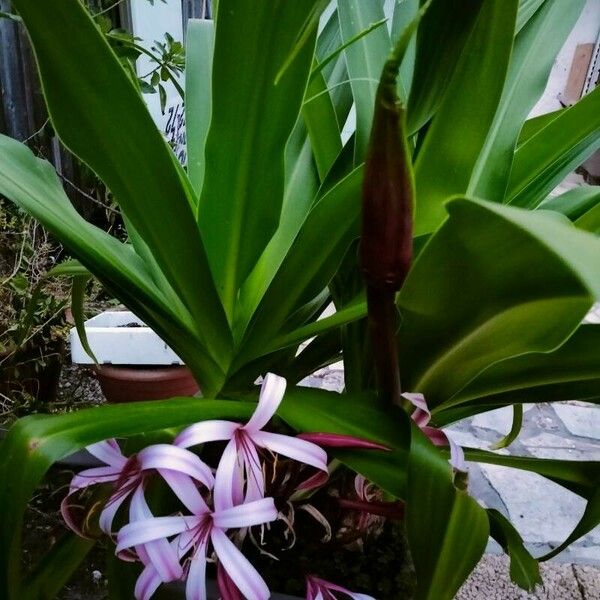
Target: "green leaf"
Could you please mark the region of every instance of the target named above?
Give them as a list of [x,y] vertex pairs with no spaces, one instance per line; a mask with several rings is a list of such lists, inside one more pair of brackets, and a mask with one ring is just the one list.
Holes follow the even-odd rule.
[[[198,335],[211,342],[204,347],[218,363],[227,361],[231,341],[226,319],[217,294],[193,212],[196,203],[189,185],[171,150],[152,120],[143,100],[104,37],[99,31],[82,4],[77,0],[66,0],[58,4],[39,3],[34,0],[16,0],[14,4],[24,21],[33,44],[52,123],[65,145],[93,169],[112,192],[129,220],[148,246],[165,276],[198,325]],[[63,240],[68,233],[60,230],[59,237]]]
[[386,23],[387,23],[387,17],[377,22],[373,23],[350,39],[333,50],[328,55],[323,58],[315,65],[314,65],[310,75],[310,82],[328,65],[337,58],[348,47],[373,31],[374,31]]
[[265,355],[269,352],[290,346],[296,345],[314,336],[321,335],[329,331],[363,318],[367,317],[367,306],[362,294],[356,301],[338,310],[331,316],[315,321],[309,323],[284,335],[274,339],[270,346],[265,351]]
[[533,16],[543,3],[547,3],[547,0],[520,0],[519,5],[519,9],[517,17],[516,31],[518,34]]
[[525,121],[519,136],[517,147],[523,144],[530,138],[537,133],[566,110],[565,107],[561,109],[534,117]]
[[313,158],[311,144],[302,121],[299,121],[286,147],[286,179],[285,192],[279,227],[270,241],[240,290],[234,321],[234,334],[237,339],[241,338],[251,318],[276,274],[302,226],[316,199],[320,184],[318,172]]
[[587,213],[593,209],[600,203],[600,186],[582,185],[573,188],[557,196],[552,196],[543,201],[538,207],[541,210],[551,210],[563,214],[571,220],[575,222],[583,217]]
[[[302,228],[263,297],[248,329],[240,353],[240,359],[247,361],[249,357],[259,356],[267,343],[277,335],[283,333],[282,329],[286,320],[294,311],[320,294],[334,275],[352,240],[358,236],[360,205],[360,187],[362,183],[362,168],[358,167],[318,202],[309,214]],[[322,236],[326,230],[328,235]]]
[[186,89],[185,102],[188,176],[197,196],[201,194],[205,168],[205,145],[211,118],[212,104],[212,66],[214,43],[214,22],[209,20],[189,19],[187,28],[185,85]]
[[600,522],[600,488],[596,487],[595,493],[589,498],[583,515],[576,527],[564,542],[539,559],[543,561],[551,559],[567,548],[570,544],[583,536],[595,528]]
[[65,533],[51,549],[34,571],[28,576],[19,600],[38,600],[42,598],[54,598],[69,580],[74,572],[84,560],[96,541],[82,538],[72,533]]
[[337,116],[324,77],[320,74],[312,76],[306,92],[307,97],[302,106],[302,115],[307,128],[315,161],[318,169],[320,180],[324,179],[342,149],[342,144]]
[[[429,241],[416,260],[399,296],[399,306],[403,319],[399,333],[400,347],[400,366],[407,390],[424,393],[431,408],[450,406],[458,402],[454,396],[479,374],[499,361],[533,352],[549,352],[561,345],[577,328],[596,298],[600,297],[600,240],[557,219],[552,213],[517,210],[499,204],[457,199],[448,204],[449,218]],[[522,274],[524,267],[528,271],[525,279]]]
[[386,27],[379,27],[366,36],[356,39],[359,34],[372,25],[385,19],[382,2],[377,1],[367,2],[360,0],[338,0],[338,14],[343,43],[354,42],[345,49],[346,62],[356,109],[356,131],[354,164],[359,166],[364,160],[370,135],[376,93],[383,66],[391,49],[391,41]]
[[73,277],[72,286],[72,295],[71,308],[78,336],[83,348],[90,358],[97,364],[98,362],[94,354],[89,345],[85,324],[85,315],[84,310],[85,294],[87,283],[91,280],[91,275],[87,274]]
[[484,0],[451,0],[439,1],[434,2],[418,30],[417,36],[416,59],[412,84],[408,105],[408,130],[410,134],[414,133],[429,121],[446,95],[446,91],[456,66],[464,52],[466,43],[472,32]]
[[522,429],[523,417],[523,404],[515,404],[513,407],[513,418],[511,428],[507,435],[499,441],[491,446],[492,451],[508,447],[512,442],[516,440]]
[[495,453],[471,448],[465,448],[465,457],[467,461],[486,463],[524,470],[538,474],[562,486],[576,494],[585,498],[593,497],[597,490],[597,484],[600,473],[600,461],[591,461],[544,459]]
[[542,583],[538,562],[534,559],[524,546],[523,541],[518,532],[510,522],[501,513],[494,509],[487,509],[490,526],[490,535],[499,543],[510,558],[510,576],[512,581],[523,589],[533,591],[535,586]]
[[[403,0],[395,3],[392,22],[391,33],[392,42],[396,41],[402,33],[415,17],[419,9],[419,0]],[[416,35],[409,43],[406,53],[399,72],[398,93],[400,98],[407,100],[412,86],[414,72],[416,59]]]
[[[319,0],[301,0],[292,4],[284,0],[258,4],[244,0],[232,0],[225,11],[219,11],[213,63],[212,100],[212,116],[206,144],[206,170],[198,214],[200,226],[218,288],[228,316],[232,318],[239,288],[276,230],[282,206],[284,179],[284,149],[298,116],[312,62],[316,28],[275,86],[275,78],[305,26]],[[244,35],[239,34],[242,23]]]
[[479,157],[467,191],[468,195],[501,202],[505,195],[514,154],[522,124],[544,91],[556,56],[573,27],[584,5],[584,0],[576,0],[566,3],[546,2],[532,17],[516,38],[507,78],[498,109],[482,152]]
[[417,576],[417,589],[414,600],[451,600],[480,559],[485,549],[489,533],[488,519],[484,510],[466,491],[455,487],[451,468],[448,462],[414,424],[412,430],[408,477],[406,522],[409,545]]
[[58,264],[52,268],[46,273],[46,277],[62,276],[69,277],[89,275],[89,272],[78,260],[70,259]]
[[[464,405],[466,409],[475,410],[474,414],[499,406],[509,405],[515,403],[530,403],[563,401],[575,398],[590,402],[598,402],[600,398],[600,325],[583,325],[559,348],[549,353],[526,354],[500,362],[482,373],[452,399],[453,406]],[[435,415],[436,424],[445,425],[454,420],[451,410],[442,410]]]
[[600,234],[600,186],[582,185],[574,188],[560,195],[551,197],[542,202],[538,207],[540,209],[549,210],[553,210],[566,216],[575,223],[576,227],[593,233]]
[[600,147],[600,88],[596,88],[573,106],[563,111],[543,128],[517,148],[514,159],[507,196],[513,205],[530,208],[538,206],[550,192],[566,175],[583,162]]
[[597,485],[600,480],[600,461],[583,461],[540,459],[519,456],[499,455],[481,450],[468,449],[464,452],[467,460],[487,463],[521,469],[533,472],[543,476],[587,500],[586,509],[578,524],[564,542],[538,560],[547,560],[557,555],[571,543],[586,534],[600,523],[600,490]]
[[417,195],[417,206],[415,220],[415,235],[422,235],[436,230],[445,217],[443,202],[453,195],[466,193],[478,166],[479,157],[484,149],[489,130],[493,123],[503,89],[511,54],[517,6],[517,0],[485,0],[472,34],[459,61],[434,119],[429,127],[415,163],[415,175]]
[[8,137],[0,136],[0,192],[41,222],[47,229],[59,238],[72,255],[77,256],[84,266],[149,325],[177,352],[194,371],[204,390],[218,389],[224,377],[223,371],[206,352],[191,316],[186,307],[171,293],[170,288],[162,290],[157,287],[143,260],[135,253],[130,245],[123,244],[107,233],[85,221],[71,205],[52,166],[48,163],[35,157],[27,147]]
[[22,18],[15,14],[2,11],[0,11],[0,18],[3,18],[11,20],[15,22],[22,22]]

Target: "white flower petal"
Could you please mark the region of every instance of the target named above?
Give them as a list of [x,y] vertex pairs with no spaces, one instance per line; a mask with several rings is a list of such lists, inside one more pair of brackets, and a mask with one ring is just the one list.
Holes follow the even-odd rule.
[[229,576],[246,600],[268,600],[271,595],[269,590],[266,584],[260,575],[247,559],[229,539],[225,533],[220,529],[216,527],[211,532],[211,538],[214,549],[221,564]]
[[257,445],[268,449],[274,452],[298,461],[315,467],[323,471],[327,472],[327,455],[325,451],[315,444],[298,438],[284,435],[261,431],[252,434],[252,438]]
[[256,432],[262,429],[266,425],[276,412],[283,398],[287,383],[285,379],[269,372],[265,377],[262,384],[257,407],[254,413],[244,428],[247,432]]
[[227,440],[231,439],[234,433],[241,425],[238,423],[222,420],[210,420],[197,423],[186,428],[178,435],[174,441],[174,445],[183,448],[187,448],[192,446],[210,442]]

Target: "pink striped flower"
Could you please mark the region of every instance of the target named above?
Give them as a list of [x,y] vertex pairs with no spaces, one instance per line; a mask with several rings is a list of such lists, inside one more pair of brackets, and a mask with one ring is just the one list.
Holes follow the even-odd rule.
[[[132,515],[134,519],[119,531],[117,539],[117,554],[136,549],[145,567],[136,584],[135,593],[136,600],[148,600],[169,574],[166,570],[170,565],[175,554],[178,561],[185,561],[187,566],[186,600],[206,600],[206,562],[211,548],[230,582],[248,600],[268,600],[270,592],[262,577],[229,538],[226,532],[231,529],[245,528],[268,523],[277,519],[278,515],[273,498],[262,498],[233,505],[228,494],[222,495],[227,488],[215,487],[213,498],[214,508],[210,508],[194,486],[179,489],[176,485],[173,490],[191,514],[161,517],[152,517],[140,493],[137,498],[139,511]],[[217,470],[217,480],[227,481],[231,476],[231,464],[221,461]],[[157,555],[151,556],[147,549],[158,542],[162,544]]]
[[411,402],[416,409],[412,414],[413,420],[434,445],[439,446],[448,446],[450,449],[450,463],[456,471],[467,472],[463,449],[450,438],[442,429],[429,426],[428,424],[431,418],[431,413],[428,407],[427,402],[423,394],[419,393],[403,393],[402,396]]
[[306,580],[306,600],[338,600],[338,594],[333,594],[336,592],[340,593],[354,600],[375,600],[373,597],[365,594],[351,592],[351,591],[345,588],[313,576],[308,576]]
[[283,398],[286,386],[286,379],[270,373],[265,376],[261,388],[258,404],[254,413],[246,424],[222,420],[214,420],[197,423],[183,430],[173,443],[178,447],[185,448],[214,441],[229,441],[220,462],[226,467],[218,471],[215,485],[219,488],[220,497],[227,500],[233,505],[263,498],[265,485],[261,461],[257,450],[263,448],[316,468],[327,474],[327,456],[325,451],[315,444],[299,438],[263,431],[263,429],[276,412]]
[[124,456],[115,440],[111,439],[91,445],[87,449],[93,456],[103,462],[106,466],[91,468],[81,472],[73,478],[68,494],[61,504],[61,513],[66,523],[77,533],[83,535],[73,516],[72,496],[94,485],[112,483],[114,488],[100,516],[99,523],[101,529],[108,534],[112,534],[112,523],[117,512],[126,500],[137,490],[142,488],[147,478],[157,473],[162,477],[171,488],[178,488],[195,486],[194,481],[198,482],[210,489],[214,484],[214,477],[209,467],[190,451],[167,444],[153,445],[130,457]]

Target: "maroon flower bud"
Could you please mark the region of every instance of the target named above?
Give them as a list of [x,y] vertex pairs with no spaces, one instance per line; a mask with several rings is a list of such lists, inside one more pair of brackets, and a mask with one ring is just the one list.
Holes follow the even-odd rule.
[[372,287],[394,291],[399,290],[410,268],[412,253],[414,186],[410,153],[405,132],[405,110],[399,100],[396,90],[396,75],[398,66],[394,56],[385,64],[376,98],[374,116],[369,149],[365,166],[362,202],[361,266],[366,283]]

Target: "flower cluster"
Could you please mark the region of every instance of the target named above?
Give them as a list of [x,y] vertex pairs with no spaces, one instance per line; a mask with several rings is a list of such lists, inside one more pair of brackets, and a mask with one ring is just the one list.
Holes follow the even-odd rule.
[[[217,583],[223,600],[268,600],[270,593],[265,581],[232,540],[232,534],[243,532],[248,528],[273,522],[280,517],[273,498],[265,496],[265,481],[261,453],[266,450],[316,468],[319,473],[318,481],[322,484],[328,476],[327,454],[321,447],[309,440],[269,432],[262,430],[275,413],[284,395],[286,383],[283,378],[269,373],[264,379],[255,412],[246,424],[220,420],[214,420],[197,423],[182,431],[172,444],[156,444],[145,448],[131,457],[124,456],[115,440],[108,440],[88,447],[89,452],[102,462],[104,466],[88,469],[75,476],[60,508],[66,523],[81,536],[87,531],[79,525],[76,512],[79,508],[73,497],[95,484],[112,484],[112,490],[100,513],[99,524],[102,531],[116,539],[116,553],[122,559],[139,561],[145,566],[135,585],[135,599],[149,600],[162,583],[185,579],[187,600],[206,600],[206,562],[214,558],[217,563]],[[146,485],[157,475],[166,483],[184,508],[179,514],[155,517],[145,497]],[[310,576],[307,580],[307,599],[335,600],[334,590],[359,600],[374,600],[368,596],[357,594]],[[227,441],[215,472],[188,448],[215,441]],[[323,444],[348,445],[365,443],[344,436],[324,435]],[[117,512],[128,501],[128,522],[117,531],[112,531]]]

